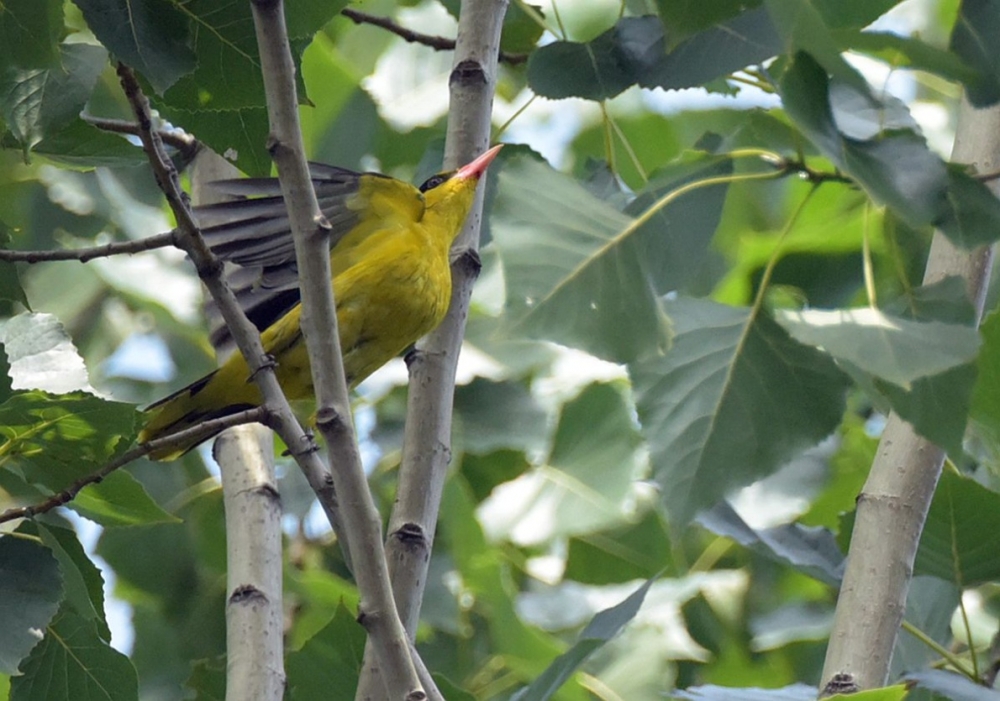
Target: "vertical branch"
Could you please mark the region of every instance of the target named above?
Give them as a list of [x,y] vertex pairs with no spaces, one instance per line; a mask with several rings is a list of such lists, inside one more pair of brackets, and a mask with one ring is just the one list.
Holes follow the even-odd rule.
[[[227,560],[227,598],[226,611],[227,645],[226,696],[231,701],[253,698],[263,701],[280,701],[284,694],[283,633],[281,506],[274,464],[273,434],[262,425],[244,425],[225,430],[216,440],[213,453],[220,466],[226,525]],[[211,204],[225,199],[207,185],[213,181],[238,177],[238,170],[219,155],[206,149],[200,149],[191,168],[192,198],[196,205]]]
[[361,597],[359,620],[365,627],[382,669],[386,692],[393,701],[426,699],[411,658],[410,648],[393,599],[381,538],[381,521],[367,484],[355,437],[339,343],[329,257],[329,225],[319,210],[306,162],[299,124],[293,65],[284,18],[283,3],[279,0],[252,0],[252,6],[266,94],[270,128],[269,149],[276,164],[295,243],[302,298],[302,328],[310,358],[317,408],[317,426],[326,440],[334,468],[332,478],[344,522],[350,526],[345,535]]
[[[449,312],[441,325],[418,345],[418,352],[412,357],[403,451],[396,502],[388,525],[387,554],[397,606],[410,637],[414,635],[418,621],[444,482],[450,457],[450,441],[454,387],[459,350],[463,338],[472,286],[479,273],[478,245],[484,187],[480,186],[463,230],[455,244],[456,257],[452,267],[452,294]],[[488,147],[502,24],[508,2],[504,0],[462,0],[455,54],[450,80],[450,105],[444,166],[450,168],[470,160]],[[372,699],[373,679],[379,674],[367,649],[357,699]]]
[[279,701],[284,697],[282,574],[281,506],[274,473],[273,437],[270,431],[255,424],[228,429],[217,438],[214,450],[221,469],[225,507],[227,550],[227,600],[226,604],[227,648],[226,698],[231,701],[254,699],[262,701]]
[[[842,687],[874,688],[885,684],[897,634],[905,609],[905,602],[919,540],[944,460],[944,451],[915,433],[911,426],[893,413],[889,417],[868,479],[860,495],[845,575],[840,594],[822,677],[826,693],[835,693]],[[923,282],[932,283],[954,274],[965,279],[968,295],[980,317],[982,313],[993,257],[992,247],[969,252],[955,248],[940,232],[936,232],[931,248]],[[962,100],[953,152],[954,161],[972,164],[978,172],[992,172],[1000,168],[1000,106],[978,111]],[[996,195],[1000,187],[994,180],[990,186]]]
[[[273,441],[270,431],[260,426],[241,426],[223,432],[215,443],[214,454],[221,467],[223,497],[226,521],[227,561],[227,669],[226,692],[229,699],[255,698],[279,700],[284,691],[282,600],[281,510],[274,472]],[[205,185],[214,180],[234,177],[239,174],[234,167],[216,154],[203,149],[196,158],[191,175],[194,204],[209,204],[220,199]]]

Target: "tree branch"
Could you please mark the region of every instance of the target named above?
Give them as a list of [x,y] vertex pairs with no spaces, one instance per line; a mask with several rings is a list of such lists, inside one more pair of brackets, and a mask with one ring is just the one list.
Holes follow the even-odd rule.
[[[389,522],[386,548],[391,569],[394,594],[409,637],[415,636],[450,453],[450,440],[455,377],[473,283],[479,274],[478,245],[484,187],[480,186],[463,230],[454,246],[459,253],[452,267],[452,293],[450,309],[443,323],[419,344],[411,359],[407,415],[397,497]],[[464,0],[461,6],[457,45],[450,82],[451,95],[444,168],[451,168],[471,160],[488,146],[500,34],[508,0]],[[368,649],[356,700],[374,698],[378,673]]]
[[32,264],[42,262],[74,260],[85,263],[96,258],[107,257],[123,254],[132,254],[176,245],[177,229],[172,231],[147,237],[136,241],[114,242],[100,246],[75,249],[52,250],[46,251],[20,251],[4,249],[0,249],[0,261],[15,262],[25,262]]
[[283,3],[279,0],[254,0],[251,4],[260,52],[271,134],[269,148],[275,162],[295,243],[303,310],[301,323],[309,355],[317,406],[316,423],[325,438],[335,470],[332,475],[345,523],[351,524],[346,535],[361,598],[358,617],[368,632],[369,639],[385,672],[383,679],[389,698],[395,701],[420,701],[426,697],[412,660],[406,634],[395,607],[382,542],[380,518],[369,489],[356,442],[338,334],[329,255],[329,225],[319,209],[305,157],[300,128],[293,65],[284,18]]
[[[201,146],[195,137],[179,129],[161,129],[157,131],[162,142],[176,149],[187,159],[192,158]],[[104,131],[135,136],[140,136],[141,129],[139,124],[122,120],[105,118],[84,114],[80,117],[92,125]]]
[[[341,14],[356,24],[367,24],[385,29],[410,43],[416,43],[427,46],[439,51],[449,51],[455,49],[456,41],[445,37],[429,35],[411,30],[400,25],[391,19],[370,14],[351,8],[345,8],[341,10]],[[506,52],[498,49],[499,61],[511,65],[519,65],[525,63],[528,58],[528,54]]]
[[[272,432],[263,426],[235,427],[222,433],[215,440],[213,454],[220,468],[225,517],[227,602],[226,607],[226,696],[232,700],[279,701],[283,698],[286,678],[283,663],[283,619],[281,502],[276,475]],[[235,199],[209,186],[212,182],[239,177],[238,169],[230,162],[208,149],[201,149],[193,161],[190,176],[192,198],[197,205],[206,205]],[[216,350],[221,362],[233,348],[221,349],[217,345]]]
[[30,518],[45,513],[70,502],[87,486],[98,483],[118,469],[139,458],[163,448],[171,448],[207,438],[226,428],[255,422],[268,423],[268,410],[264,407],[257,407],[224,417],[203,422],[187,429],[153,440],[130,449],[95,472],[78,479],[69,486],[40,503],[6,510],[0,514],[0,523],[23,518]]
[[[871,471],[859,497],[850,550],[824,666],[821,686],[834,690],[846,680],[864,690],[883,686],[887,679],[898,630],[902,620],[917,547],[944,460],[944,450],[914,432],[912,426],[892,412],[882,435]],[[964,279],[978,319],[982,314],[994,253],[990,246],[969,252],[958,249],[937,231],[933,239],[923,283],[930,284],[956,274]],[[964,100],[960,109],[952,160],[970,163],[978,171],[993,171],[1000,165],[1000,106],[977,111]],[[1000,184],[991,183],[995,195]]]
[[279,701],[284,697],[285,677],[283,662],[282,532],[280,525],[282,510],[274,469],[273,433],[248,426],[226,431],[215,442],[214,453],[220,465],[225,509],[227,554],[226,651],[227,661],[226,698],[234,700]]

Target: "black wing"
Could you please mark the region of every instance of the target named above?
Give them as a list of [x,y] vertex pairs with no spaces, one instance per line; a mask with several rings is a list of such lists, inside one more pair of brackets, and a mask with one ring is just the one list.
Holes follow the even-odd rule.
[[[293,241],[288,217],[277,178],[249,178],[214,182],[211,186],[217,192],[242,199],[194,208],[194,214],[208,245],[218,257],[227,263],[226,277],[244,311],[261,332],[296,305],[300,299]],[[347,169],[312,163],[310,170],[320,207],[331,226],[331,247],[335,246],[357,223],[358,215],[347,206],[348,199],[358,191],[361,174]],[[211,341],[216,348],[232,346],[231,336],[214,301],[209,299],[206,306]]]

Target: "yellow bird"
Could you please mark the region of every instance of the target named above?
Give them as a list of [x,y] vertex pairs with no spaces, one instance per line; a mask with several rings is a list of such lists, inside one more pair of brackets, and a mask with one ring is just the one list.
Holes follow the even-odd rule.
[[[382,174],[354,172],[327,166],[314,166],[312,175],[320,205],[333,227],[331,262],[340,340],[347,382],[351,388],[437,326],[446,314],[451,295],[450,248],[471,207],[478,181],[502,146],[495,146],[464,167],[432,177],[419,188]],[[263,348],[276,360],[276,377],[290,400],[311,398],[313,391],[310,365],[301,328],[293,245],[279,191],[274,180],[244,179],[220,184],[228,194],[266,196],[198,208],[196,214],[208,242],[219,257],[243,266],[247,274],[236,276],[236,292],[252,321],[262,329]],[[139,437],[140,444],[263,403],[243,356],[236,353],[214,372],[148,407],[149,419]],[[196,446],[192,444],[151,452],[153,460],[172,460]],[[216,332],[213,340],[225,341],[225,332]]]

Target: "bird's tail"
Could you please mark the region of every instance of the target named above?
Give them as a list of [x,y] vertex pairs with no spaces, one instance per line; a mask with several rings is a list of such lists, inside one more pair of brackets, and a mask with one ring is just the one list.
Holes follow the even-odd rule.
[[[239,397],[235,397],[232,402],[217,401],[215,395],[224,390],[217,370],[186,387],[156,402],[144,410],[151,416],[137,439],[140,444],[164,437],[195,426],[206,421],[231,415],[260,405],[251,401],[241,402]],[[218,431],[207,435],[202,434],[185,443],[155,450],[148,455],[152,460],[167,461],[177,459],[204,441],[216,435]]]

